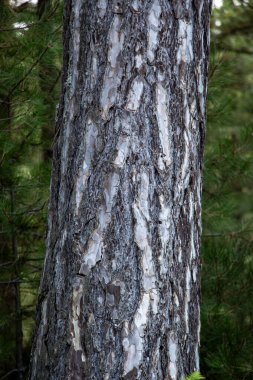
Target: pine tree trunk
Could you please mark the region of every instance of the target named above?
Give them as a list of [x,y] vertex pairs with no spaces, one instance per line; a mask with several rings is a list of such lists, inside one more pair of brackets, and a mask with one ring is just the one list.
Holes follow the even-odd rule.
[[57,124],[49,213],[49,227],[46,258],[38,305],[37,328],[33,349],[30,379],[82,379],[111,380],[126,379],[177,380],[198,369],[199,329],[200,265],[199,252],[201,225],[201,199],[203,144],[205,129],[205,111],[209,41],[210,0],[163,0],[141,1],[73,0],[65,2],[63,88]]

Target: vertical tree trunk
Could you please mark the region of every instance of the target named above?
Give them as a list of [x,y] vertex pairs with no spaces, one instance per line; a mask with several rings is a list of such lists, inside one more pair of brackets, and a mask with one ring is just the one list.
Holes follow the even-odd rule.
[[[12,258],[14,262],[14,270],[16,279],[13,284],[15,291],[15,346],[17,378],[19,380],[23,380],[24,367],[23,364],[23,325],[22,306],[21,301],[20,278],[20,267],[18,251],[17,233],[15,223],[15,191],[12,183],[10,190],[11,221],[11,246]],[[8,112],[8,126],[10,133],[11,138],[12,123],[11,100],[9,97],[6,100]]]
[[[11,174],[9,171],[9,178],[5,173],[5,178],[3,175],[2,189],[5,191],[9,188],[8,192],[10,205],[10,229],[9,234],[5,232],[2,238],[2,242],[0,238],[2,254],[5,258],[5,262],[9,259],[13,260],[13,272],[15,275],[15,280],[10,282],[6,281],[6,285],[3,281],[3,286],[10,288],[13,286],[13,288],[3,292],[5,300],[1,305],[4,310],[4,303],[8,304],[10,308],[8,316],[13,315],[14,317],[7,327],[12,327],[13,323],[15,324],[14,330],[15,332],[15,338],[11,332],[8,332],[8,336],[9,342],[15,341],[15,353],[17,377],[18,380],[23,380],[23,374],[24,370],[23,361],[23,333],[22,324],[23,320],[22,313],[20,282],[19,278],[20,276],[20,266],[18,253],[17,234],[15,223],[16,223],[15,216],[15,192],[11,178]],[[5,128],[7,129],[9,133],[8,138],[12,139],[12,101],[10,97],[1,98],[1,105],[0,118],[4,123]],[[4,197],[4,191],[0,194]],[[10,275],[11,277],[12,270],[10,270]],[[7,248],[9,243],[9,249]]]
[[23,339],[22,316],[22,312],[21,295],[19,278],[20,274],[19,263],[17,240],[17,232],[15,229],[15,218],[14,214],[15,210],[15,193],[13,189],[11,189],[10,192],[11,205],[12,221],[11,235],[12,247],[13,260],[15,261],[15,267],[14,265],[15,270],[16,280],[13,285],[15,289],[15,321],[16,327],[15,325],[16,343],[16,362],[17,376],[18,380],[23,380],[23,374],[24,370],[23,365]]
[[[48,49],[45,55],[43,55],[39,61],[38,67],[40,80],[39,83],[41,91],[41,98],[43,102],[43,119],[44,123],[41,127],[42,155],[44,162],[50,164],[52,157],[52,144],[54,133],[55,107],[51,106],[56,104],[57,98],[55,87],[58,83],[61,75],[61,70],[57,69],[55,61],[56,57],[55,49]],[[42,35],[48,35],[50,32],[53,33],[54,24],[55,20],[51,17],[50,20],[50,12],[53,12],[50,6],[50,1],[46,0],[39,0],[37,4],[37,10],[40,22],[39,25],[39,30]],[[44,39],[41,42],[40,49],[43,50],[45,43]]]
[[201,179],[205,116],[209,35],[210,0],[94,1],[71,0],[65,4],[63,89],[57,124],[57,139],[55,143],[46,259],[38,303],[37,328],[33,349],[30,379],[84,379],[109,380],[128,379],[177,380],[198,369],[200,268],[199,251],[201,223]]

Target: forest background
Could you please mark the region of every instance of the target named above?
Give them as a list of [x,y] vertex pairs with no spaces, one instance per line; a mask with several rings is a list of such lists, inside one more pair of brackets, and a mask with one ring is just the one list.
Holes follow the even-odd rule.
[[[25,378],[28,370],[30,350],[35,319],[36,298],[44,256],[47,219],[47,204],[50,182],[52,150],[55,136],[54,123],[57,106],[60,96],[62,44],[62,21],[63,5],[61,0],[44,0],[23,2],[0,0],[0,223],[0,380]],[[201,343],[201,373],[209,380],[253,380],[253,253],[253,22],[253,0],[225,0],[217,2],[213,10],[211,56],[209,75],[208,117],[205,157],[203,203]]]

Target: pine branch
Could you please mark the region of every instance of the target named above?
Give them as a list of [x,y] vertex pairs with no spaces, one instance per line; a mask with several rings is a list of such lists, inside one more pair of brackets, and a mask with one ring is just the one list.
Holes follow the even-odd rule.
[[185,380],[202,380],[206,379],[200,374],[201,373],[197,371],[188,376]]
[[34,62],[26,73],[16,84],[9,93],[7,97],[10,97],[13,93],[19,86],[20,84],[24,82],[25,79],[29,76],[32,71],[37,65],[48,50],[50,47],[51,49],[51,45],[48,45],[42,52],[36,61],[34,61]]

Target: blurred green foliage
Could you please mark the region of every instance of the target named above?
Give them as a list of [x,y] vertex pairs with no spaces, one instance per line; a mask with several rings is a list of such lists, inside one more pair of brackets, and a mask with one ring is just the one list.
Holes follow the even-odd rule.
[[195,372],[188,376],[185,380],[203,380],[205,379],[198,371],[196,372]]
[[214,9],[212,21],[212,49],[209,76],[208,119],[205,159],[203,201],[202,278],[202,319],[201,342],[201,371],[208,380],[245,380],[253,379],[253,271],[253,149],[253,53],[253,1],[229,1],[225,0],[221,9]]
[[6,0],[0,0],[0,178],[0,347],[0,378],[9,372],[8,379],[20,379],[26,375],[29,359],[32,333],[34,324],[36,299],[45,247],[47,207],[51,167],[51,154],[54,131],[54,123],[56,103],[60,96],[61,58],[62,45],[61,40],[62,4],[58,1],[39,1],[41,8],[44,2],[47,6],[42,9],[27,1],[23,6]]

